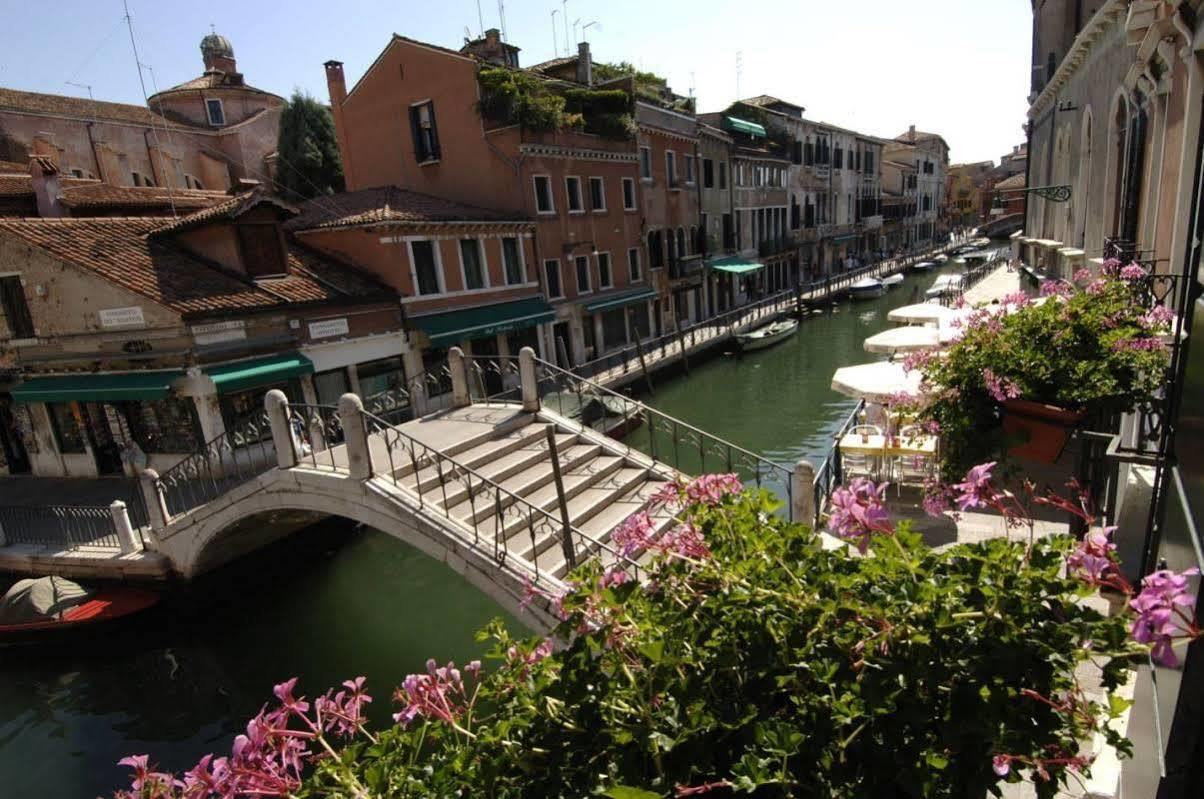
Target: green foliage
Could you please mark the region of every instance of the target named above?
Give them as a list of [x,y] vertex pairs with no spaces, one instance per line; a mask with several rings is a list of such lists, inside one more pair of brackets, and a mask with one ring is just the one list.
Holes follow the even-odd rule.
[[567,112],[565,98],[548,90],[545,82],[527,72],[499,67],[483,67],[479,74],[481,93],[479,109],[483,116],[502,125],[520,125],[527,129],[537,131],[551,131],[580,126],[583,122],[580,115]]
[[1052,297],[1042,305],[1027,305],[1006,316],[984,319],[965,325],[962,339],[947,349],[946,357],[932,360],[924,368],[925,382],[934,388],[923,415],[940,423],[945,477],[960,478],[972,464],[1002,458],[999,404],[991,395],[984,380],[984,370],[1016,386],[1022,399],[1085,412],[1089,418],[1124,412],[1151,399],[1159,385],[1167,359],[1162,348],[1142,349],[1124,346],[1129,342],[1147,340],[1156,334],[1145,320],[1148,304],[1143,297],[1142,283],[1110,278],[1097,281],[1091,291],[1078,291],[1065,298]]
[[293,201],[343,191],[344,180],[334,123],[330,109],[310,96],[297,90],[282,109],[279,127],[275,181],[286,199]]
[[[1059,752],[1072,753],[1111,711],[1094,704],[1068,714],[1021,691],[1048,697],[1074,696],[1073,668],[1092,656],[1102,663],[1102,683],[1109,692],[1118,686],[1132,654],[1122,617],[1106,617],[1077,602],[1087,589],[1063,572],[1069,538],[1044,539],[1030,546],[1003,538],[934,552],[905,530],[875,541],[869,558],[824,549],[809,529],[777,519],[767,494],[748,492],[690,512],[713,553],[706,561],[658,560],[649,587],[631,582],[605,587],[600,566],[585,566],[574,575],[576,589],[561,601],[568,617],[556,632],[561,650],[528,663],[537,641],[518,642],[496,621],[487,631],[498,667],[485,669],[471,708],[453,724],[419,719],[409,728],[394,727],[323,762],[299,793],[306,797],[341,795],[352,773],[375,797],[608,797],[634,799],[672,796],[679,786],[713,785],[712,796],[857,798],[870,797],[981,797],[998,788],[991,757],[1048,758]],[[1036,783],[1038,797],[1053,797],[1066,770],[1050,764],[1051,781]],[[1126,743],[1105,728],[1104,733],[1125,752]]]
[[629,75],[632,76],[637,86],[658,86],[662,89],[667,86],[667,80],[663,77],[651,72],[639,70],[629,62],[621,61],[616,63],[594,62],[592,66],[593,75],[596,81],[606,81]]

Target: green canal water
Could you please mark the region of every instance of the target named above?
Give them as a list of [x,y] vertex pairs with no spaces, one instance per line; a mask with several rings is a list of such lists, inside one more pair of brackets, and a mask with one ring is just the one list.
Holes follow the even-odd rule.
[[[147,752],[164,767],[180,771],[206,752],[227,752],[233,736],[270,696],[272,683],[296,675],[310,695],[360,673],[367,676],[377,722],[388,720],[388,695],[407,673],[422,669],[427,656],[464,662],[483,653],[473,634],[495,616],[505,617],[513,630],[522,625],[450,570],[391,537],[332,520],[211,575],[172,596],[159,608],[116,633],[47,647],[0,647],[0,796],[91,799],[123,784],[124,774],[114,763],[125,754]],[[831,374],[837,367],[875,359],[861,348],[865,338],[889,326],[885,314],[931,284],[936,272],[911,276],[881,299],[842,303],[804,320],[797,335],[775,347],[739,357],[732,349],[691,365],[690,374],[655,379],[654,393],[640,397],[657,408],[763,456],[788,464],[806,456],[818,464],[827,451],[832,433],[852,408],[852,401],[829,390]],[[647,431],[637,431],[629,441],[647,447]]]

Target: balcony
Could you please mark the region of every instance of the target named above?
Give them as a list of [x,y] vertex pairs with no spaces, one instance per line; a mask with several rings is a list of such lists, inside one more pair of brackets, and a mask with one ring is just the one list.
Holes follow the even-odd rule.
[[669,260],[669,277],[673,280],[687,278],[701,274],[704,260],[704,256],[700,254],[695,254]]
[[880,213],[876,215],[866,216],[861,219],[864,230],[876,230],[881,228],[883,224],[883,217]]
[[758,253],[759,257],[768,257],[780,254],[791,250],[796,246],[792,238],[787,236],[762,240],[758,246]]

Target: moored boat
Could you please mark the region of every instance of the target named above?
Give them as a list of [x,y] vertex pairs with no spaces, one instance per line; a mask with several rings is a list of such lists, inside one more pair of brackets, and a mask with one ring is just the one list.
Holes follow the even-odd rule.
[[881,279],[882,284],[888,289],[892,288],[903,283],[904,277],[900,274],[894,274],[889,276],[888,276]]
[[579,393],[564,392],[548,395],[543,401],[547,408],[575,421],[582,425],[617,440],[642,425],[644,420],[637,403],[633,402],[628,403],[617,397],[593,391]]
[[746,333],[737,335],[736,339],[742,349],[748,351],[766,348],[782,341],[794,334],[799,326],[799,321],[792,319],[783,319],[763,326]]
[[882,296],[886,291],[886,287],[882,280],[876,278],[868,277],[860,280],[852,284],[849,288],[850,296],[856,299],[868,299]]
[[909,268],[913,271],[928,271],[936,267],[936,263],[932,261],[922,261],[914,264]]
[[936,278],[933,284],[925,293],[927,298],[938,298],[948,294],[954,293],[960,289],[961,285],[961,276],[957,275],[941,275]]
[[158,592],[129,586],[106,586],[90,590],[60,576],[18,580],[0,599],[0,643],[31,642],[44,639],[57,633],[99,627],[153,607],[160,599]]

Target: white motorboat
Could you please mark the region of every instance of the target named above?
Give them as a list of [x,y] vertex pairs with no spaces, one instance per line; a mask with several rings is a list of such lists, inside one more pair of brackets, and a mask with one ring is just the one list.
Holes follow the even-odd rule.
[[947,261],[949,256],[943,253],[935,256],[933,260],[937,263],[943,263]]
[[930,298],[937,298],[960,291],[962,279],[960,275],[941,275],[936,278],[933,284],[926,292],[926,297]]
[[888,276],[881,279],[882,284],[888,289],[892,288],[903,283],[904,279],[903,275],[899,274],[895,274]]
[[867,299],[879,297],[885,294],[887,288],[883,281],[876,278],[866,277],[852,284],[849,288],[850,296],[855,299]]
[[793,335],[798,330],[799,322],[793,319],[782,319],[760,327],[746,333],[737,335],[736,340],[743,350],[748,351],[766,348],[778,343]]
[[936,263],[932,261],[921,261],[911,266],[911,271],[928,271],[936,267]]

